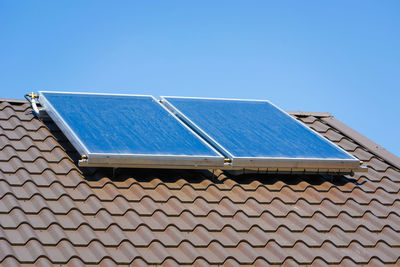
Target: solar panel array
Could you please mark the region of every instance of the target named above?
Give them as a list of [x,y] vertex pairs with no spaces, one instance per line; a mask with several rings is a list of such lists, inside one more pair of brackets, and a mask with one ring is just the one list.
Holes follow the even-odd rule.
[[168,168],[271,169],[291,171],[296,170],[348,172],[357,169],[360,163],[357,159],[299,122],[269,102],[258,100],[215,99],[179,97],[162,97],[161,102],[151,96],[47,92],[39,92],[39,101],[49,115],[56,123],[77,150],[83,157],[79,164],[88,166]]

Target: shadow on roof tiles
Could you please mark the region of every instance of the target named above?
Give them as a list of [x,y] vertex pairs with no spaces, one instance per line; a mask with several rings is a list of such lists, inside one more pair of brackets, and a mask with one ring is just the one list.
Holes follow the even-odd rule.
[[311,174],[255,174],[257,173],[251,174],[231,175],[228,173],[226,173],[226,179],[231,179],[240,184],[249,184],[256,180],[262,184],[272,185],[278,182],[282,182],[288,185],[296,185],[302,182],[306,182],[311,185],[320,185],[324,183],[324,182],[328,182],[336,186],[343,186],[348,183],[352,183],[356,185],[361,185],[366,182],[359,183],[356,179],[352,178],[342,175],[333,175]]

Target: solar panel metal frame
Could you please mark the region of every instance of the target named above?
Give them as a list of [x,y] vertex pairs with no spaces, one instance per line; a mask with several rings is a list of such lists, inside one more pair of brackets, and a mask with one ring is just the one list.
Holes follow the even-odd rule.
[[[177,116],[186,123],[226,156],[231,159],[231,169],[239,169],[243,168],[250,169],[282,170],[290,172],[293,171],[305,171],[309,170],[309,172],[342,172],[346,173],[354,171],[364,171],[360,169],[360,161],[352,155],[338,146],[334,144],[322,136],[291,116],[283,110],[267,100],[245,99],[217,98],[191,97],[169,96],[161,96],[161,102]],[[334,159],[312,158],[299,158],[277,157],[235,157],[224,147],[215,140],[169,101],[168,98],[194,99],[213,100],[243,101],[262,102],[268,103],[282,112],[292,120],[299,124],[306,129],[325,141],[330,143],[343,152],[348,155],[351,159]]]
[[[49,116],[56,124],[78,152],[82,155],[86,155],[88,159],[83,159],[79,161],[79,166],[102,167],[123,167],[146,168],[180,168],[189,169],[222,168],[224,165],[224,156],[217,150],[207,142],[193,130],[180,120],[167,108],[163,105],[154,97],[150,95],[126,94],[93,93],[73,92],[46,91],[39,91],[39,102]],[[182,125],[204,144],[220,156],[203,156],[183,155],[131,154],[109,153],[91,153],[88,149],[63,118],[48,100],[44,94],[46,93],[65,94],[90,95],[131,96],[150,97],[168,113],[172,115],[180,125]]]

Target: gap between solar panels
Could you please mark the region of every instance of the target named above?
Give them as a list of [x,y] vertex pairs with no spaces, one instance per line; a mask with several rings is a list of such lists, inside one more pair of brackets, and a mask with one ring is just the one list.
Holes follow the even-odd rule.
[[[247,100],[180,97],[163,97],[159,100],[150,95],[136,95],[81,93],[40,91],[37,98],[43,109],[56,124],[82,157],[79,166],[98,167],[150,168],[249,170],[268,172],[307,173],[350,173],[364,170],[360,165],[360,161],[353,156],[298,121],[276,106],[265,100]],[[31,94],[33,106],[36,110],[35,94]]]

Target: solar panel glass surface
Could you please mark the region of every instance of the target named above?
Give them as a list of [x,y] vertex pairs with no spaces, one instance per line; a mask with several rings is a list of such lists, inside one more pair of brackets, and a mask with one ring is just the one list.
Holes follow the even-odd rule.
[[156,100],[151,96],[118,95],[73,93],[40,92],[40,102],[46,109],[55,122],[65,131],[67,136],[80,152],[90,155],[118,156],[141,155],[148,156],[197,157],[214,161],[223,162],[223,157],[208,144],[202,140],[192,131],[175,117]]
[[193,127],[199,129],[206,138],[235,160],[235,158],[296,159],[336,160],[350,160],[358,162],[354,157],[314,132],[278,108],[267,101],[192,98],[180,97],[163,97],[165,104],[176,111],[179,116]]

